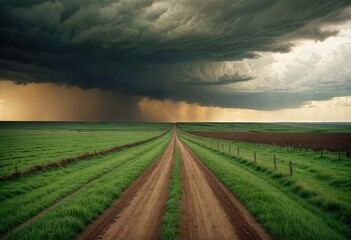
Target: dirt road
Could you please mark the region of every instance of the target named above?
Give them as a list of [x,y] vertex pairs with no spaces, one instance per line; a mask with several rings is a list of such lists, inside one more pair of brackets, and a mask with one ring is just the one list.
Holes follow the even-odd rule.
[[235,198],[203,164],[192,152],[190,149],[177,138],[176,142],[179,146],[181,161],[182,192],[181,207],[181,214],[180,235],[181,239],[219,239],[223,240],[228,239],[270,239],[270,237],[260,225],[255,220],[239,201]]
[[153,165],[149,168],[123,193],[121,197],[78,237],[78,239],[158,239],[160,227],[162,222],[162,218],[165,210],[165,203],[167,199],[167,192],[170,176],[173,157],[174,145],[175,141],[174,134],[172,139],[164,153],[157,159]]
[[174,145],[178,143],[181,159],[181,167],[182,189],[180,235],[181,239],[270,239],[270,237],[241,204],[219,181],[192,152],[187,146],[180,141],[174,132],[172,139],[166,149],[161,155],[105,212],[80,235],[77,239],[158,239],[168,193],[168,187],[173,159]]

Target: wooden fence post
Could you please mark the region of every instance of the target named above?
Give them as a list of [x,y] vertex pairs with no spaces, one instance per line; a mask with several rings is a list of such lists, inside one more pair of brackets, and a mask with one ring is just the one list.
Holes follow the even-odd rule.
[[290,161],[290,176],[293,176],[293,163],[294,162]]
[[237,147],[237,155],[240,156],[239,149],[239,147]]
[[323,148],[321,151],[321,157],[323,157]]
[[305,147],[305,154],[306,156],[307,149]]
[[229,155],[231,155],[231,149],[229,145]]
[[256,163],[256,150],[254,153],[254,163]]
[[224,144],[222,144],[222,152],[224,152]]
[[17,174],[18,170],[17,165],[15,165],[15,171]]
[[276,156],[274,153],[274,168],[275,172],[277,169]]

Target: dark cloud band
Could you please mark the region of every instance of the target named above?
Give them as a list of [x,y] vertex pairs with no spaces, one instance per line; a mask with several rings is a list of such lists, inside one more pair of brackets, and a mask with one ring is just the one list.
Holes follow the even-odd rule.
[[[0,79],[12,80],[19,83],[46,82],[71,85],[85,88],[113,89],[128,95],[148,96],[152,98],[182,100],[208,105],[262,109],[271,109],[295,106],[306,100],[321,99],[332,96],[328,94],[317,96],[305,93],[285,98],[279,93],[243,93],[221,89],[229,84],[252,80],[256,77],[242,69],[218,69],[218,63],[226,61],[239,61],[245,58],[258,58],[257,52],[289,52],[295,39],[310,39],[323,40],[338,33],[334,30],[324,30],[323,26],[345,21],[349,16],[347,7],[351,5],[350,1],[344,0],[333,1],[323,0],[298,1],[294,0],[233,1],[229,0],[203,1],[194,0],[188,1],[129,1],[125,0],[115,1],[108,0],[100,1],[81,0],[77,1],[47,1],[33,0],[27,1],[3,0],[0,9],[0,60]],[[206,68],[197,66],[199,62],[207,63]]]

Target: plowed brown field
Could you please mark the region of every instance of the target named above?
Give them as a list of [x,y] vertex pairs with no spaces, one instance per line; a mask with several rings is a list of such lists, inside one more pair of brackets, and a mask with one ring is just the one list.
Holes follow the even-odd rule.
[[188,131],[189,133],[200,136],[238,141],[259,143],[279,145],[282,146],[289,146],[303,148],[310,148],[316,150],[325,150],[336,151],[351,152],[351,133],[281,133],[271,132],[273,133],[265,132],[223,132],[201,131]]

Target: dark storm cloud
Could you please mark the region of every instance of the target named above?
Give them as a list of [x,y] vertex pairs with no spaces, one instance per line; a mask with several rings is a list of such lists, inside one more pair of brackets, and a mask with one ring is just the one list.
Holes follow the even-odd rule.
[[201,92],[188,87],[181,92],[175,99],[180,100],[186,97],[189,103],[196,103],[200,102],[204,105],[209,106],[219,106],[227,108],[242,108],[249,109],[272,110],[277,110],[287,108],[292,108],[299,107],[302,103],[314,100],[320,101],[321,100],[327,100],[334,96],[333,93],[326,92],[315,94],[316,93],[282,92],[283,91],[257,92],[254,94],[242,91],[233,93],[232,91],[223,89],[215,91],[204,88]]
[[[92,88],[113,89],[128,95],[146,96],[158,99],[168,98],[209,105],[228,107],[247,107],[257,109],[270,109],[295,106],[301,104],[305,99],[310,100],[327,98],[328,93],[316,96],[299,94],[284,99],[284,94],[272,92],[264,93],[243,93],[220,88],[228,84],[251,80],[255,77],[239,68],[218,70],[218,63],[225,61],[239,61],[245,58],[257,58],[256,52],[289,52],[295,39],[309,39],[322,40],[338,33],[334,30],[325,30],[322,26],[342,22],[350,17],[349,12],[345,10],[351,3],[345,0],[336,1],[322,0],[266,0],[258,1],[248,0],[242,1],[220,0],[207,1],[199,0],[162,1],[140,0],[101,1],[85,0],[72,1],[68,0],[52,1],[30,0],[26,1],[14,0],[2,0],[0,8],[0,59],[0,79],[7,79],[18,83],[47,82],[76,86],[86,89]],[[199,67],[198,63],[202,63],[207,67]]]
[[238,74],[233,75],[223,74],[222,76],[217,79],[213,80],[207,80],[196,78],[192,78],[184,77],[184,80],[178,81],[177,83],[189,85],[209,85],[207,86],[214,85],[225,85],[233,83],[249,81],[250,80],[252,80],[256,77],[250,76],[242,76]]

